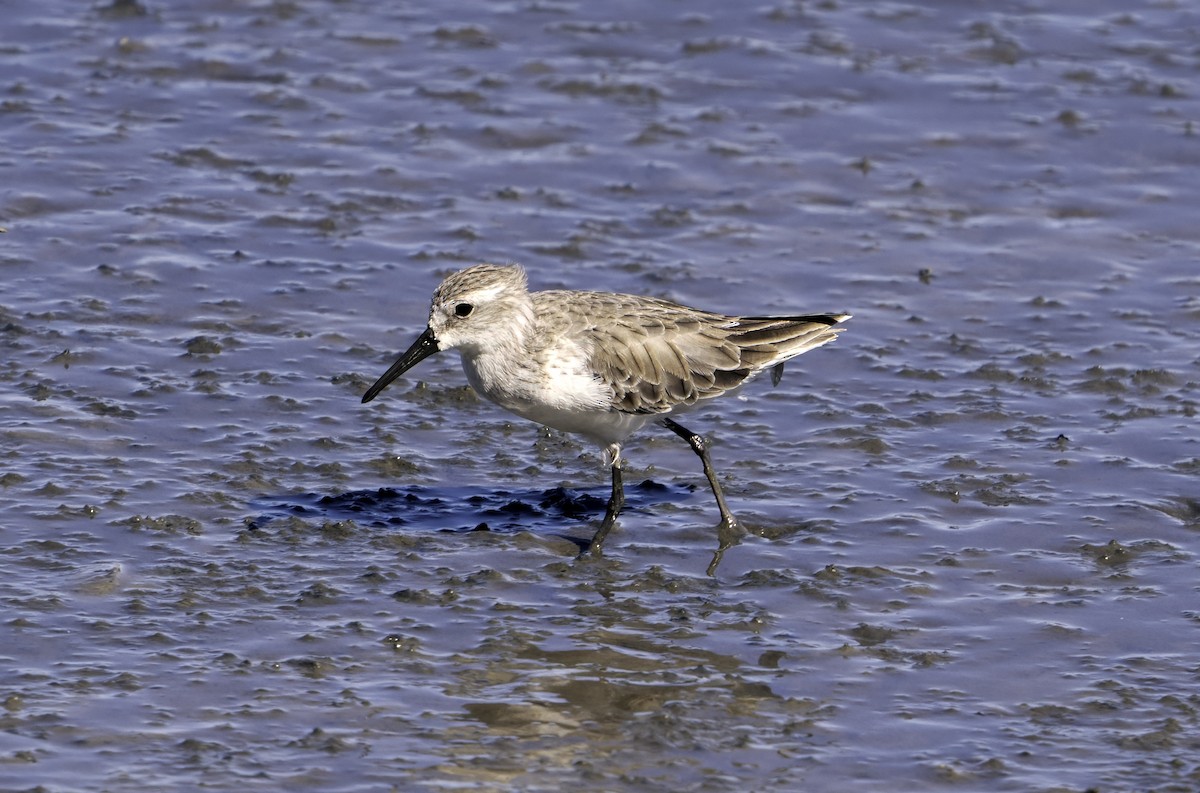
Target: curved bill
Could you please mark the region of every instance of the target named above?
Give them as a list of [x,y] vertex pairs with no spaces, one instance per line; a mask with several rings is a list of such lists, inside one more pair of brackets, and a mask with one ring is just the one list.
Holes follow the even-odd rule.
[[427,357],[439,351],[438,343],[431,329],[427,328],[410,347],[364,394],[362,398],[362,403],[370,402],[388,385],[406,371]]

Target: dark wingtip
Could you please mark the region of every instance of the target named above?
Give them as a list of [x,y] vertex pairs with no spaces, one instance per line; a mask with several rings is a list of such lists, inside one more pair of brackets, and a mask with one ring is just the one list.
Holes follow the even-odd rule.
[[780,321],[817,323],[832,326],[851,319],[853,315],[846,313],[833,314],[796,315],[786,316],[749,316],[736,318],[735,324],[743,322],[757,322]]

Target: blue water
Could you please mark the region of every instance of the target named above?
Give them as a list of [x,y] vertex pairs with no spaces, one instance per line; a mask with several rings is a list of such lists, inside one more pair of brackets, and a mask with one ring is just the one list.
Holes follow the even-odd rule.
[[[904,3],[531,3],[75,4],[9,2],[0,43],[0,406],[0,604],[0,787],[17,791],[290,790],[1189,791],[1197,786],[1198,647],[1200,263],[1195,11],[1188,4]],[[360,395],[423,328],[430,293],[445,273],[477,261],[521,261],[535,285],[652,294],[731,313],[853,312],[840,341],[795,360],[776,389],[765,379],[686,418],[707,437],[733,510],[755,532],[706,577],[717,515],[694,455],[673,434],[647,429],[626,451],[630,503],[600,560],[573,558],[602,515],[608,476],[594,448],[507,415],[472,396],[452,354],[431,358],[366,407]]]

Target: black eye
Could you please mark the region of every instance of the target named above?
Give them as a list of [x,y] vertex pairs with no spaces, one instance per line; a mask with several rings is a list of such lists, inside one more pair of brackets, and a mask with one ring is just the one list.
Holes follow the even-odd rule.
[[468,303],[457,303],[454,308],[454,313],[459,317],[465,317],[471,314],[473,310],[473,305]]

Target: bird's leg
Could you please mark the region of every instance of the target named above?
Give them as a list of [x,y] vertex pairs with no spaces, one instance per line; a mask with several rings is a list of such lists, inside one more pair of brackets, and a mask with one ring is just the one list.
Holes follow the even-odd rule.
[[614,524],[624,504],[624,497],[621,467],[620,449],[617,445],[615,449],[611,447],[606,451],[612,456],[611,466],[612,472],[612,492],[607,506],[606,513],[601,525],[592,538],[587,549],[594,553],[600,553],[603,543]]
[[708,575],[713,575],[723,556],[725,550],[737,543],[745,532],[728,507],[710,460],[706,444],[702,437],[668,418],[662,418],[662,424],[687,442],[702,461],[703,469],[716,500],[721,516],[721,520],[717,527],[719,546],[706,571]]
[[727,543],[726,547],[736,542],[736,536],[740,536],[741,532],[737,521],[728,507],[714,470],[711,464],[706,443],[702,436],[697,434],[668,418],[662,418],[662,424],[687,442],[702,461],[703,469],[718,505],[722,521],[719,530],[735,531],[734,541]]

